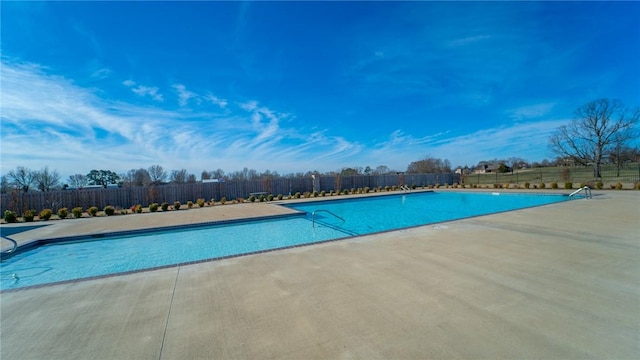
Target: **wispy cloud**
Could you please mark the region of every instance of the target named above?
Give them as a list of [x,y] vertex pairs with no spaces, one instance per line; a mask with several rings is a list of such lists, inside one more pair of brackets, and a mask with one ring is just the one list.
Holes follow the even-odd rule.
[[137,85],[135,81],[131,80],[125,80],[122,84],[128,87],[136,94],[143,97],[148,96],[152,98],[153,100],[161,102],[164,101],[162,94],[159,93],[159,88],[155,87],[150,87],[142,85]]

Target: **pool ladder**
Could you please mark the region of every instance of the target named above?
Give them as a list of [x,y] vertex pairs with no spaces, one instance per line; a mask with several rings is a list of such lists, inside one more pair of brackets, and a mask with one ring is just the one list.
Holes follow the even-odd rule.
[[17,249],[18,245],[16,241],[7,237],[5,237],[1,238],[9,241],[13,243],[13,245],[12,249],[8,250],[7,253],[11,253],[15,251]]
[[583,186],[585,187],[580,188],[569,195],[571,197],[577,194],[582,191],[584,191],[585,198],[587,199],[592,198],[592,194],[591,189],[587,186]]
[[322,210],[316,210],[312,212],[312,224],[314,228],[315,226],[315,214],[318,212],[324,212],[328,213],[341,220],[343,221],[341,222],[345,222],[345,219],[328,210],[320,209]]

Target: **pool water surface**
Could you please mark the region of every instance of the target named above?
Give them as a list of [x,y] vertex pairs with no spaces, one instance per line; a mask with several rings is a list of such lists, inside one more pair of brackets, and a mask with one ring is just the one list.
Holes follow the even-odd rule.
[[98,239],[88,237],[82,241],[52,242],[20,251],[11,257],[4,256],[0,264],[0,290],[5,290],[158,268],[193,263],[357,236],[530,207],[550,204],[570,200],[566,195],[537,195],[446,192],[420,192],[340,200],[318,201],[284,205],[302,212],[274,219],[244,221],[235,223],[140,233],[124,236],[108,236]]

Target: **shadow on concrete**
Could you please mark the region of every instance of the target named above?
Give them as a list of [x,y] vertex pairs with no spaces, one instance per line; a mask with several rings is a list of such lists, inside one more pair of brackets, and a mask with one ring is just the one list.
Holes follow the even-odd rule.
[[31,224],[29,225],[7,226],[6,225],[0,226],[0,236],[3,237],[7,237],[15,234],[18,233],[35,229],[41,227],[51,225],[49,224]]

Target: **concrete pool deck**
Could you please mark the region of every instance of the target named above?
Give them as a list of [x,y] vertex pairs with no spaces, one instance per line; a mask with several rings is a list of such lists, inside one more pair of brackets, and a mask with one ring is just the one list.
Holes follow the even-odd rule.
[[[636,359],[640,351],[640,191],[595,191],[593,200],[580,200],[326,243],[205,263],[0,293],[0,359],[163,359],[246,358],[323,359],[346,358],[405,359],[443,358]],[[57,221],[48,226],[10,235],[21,243],[37,239],[118,230],[115,226],[154,227],[170,222],[193,223],[213,220],[213,207],[169,214],[130,215],[110,218]],[[289,211],[270,204],[246,204],[221,207],[226,211],[215,216],[257,216]]]

